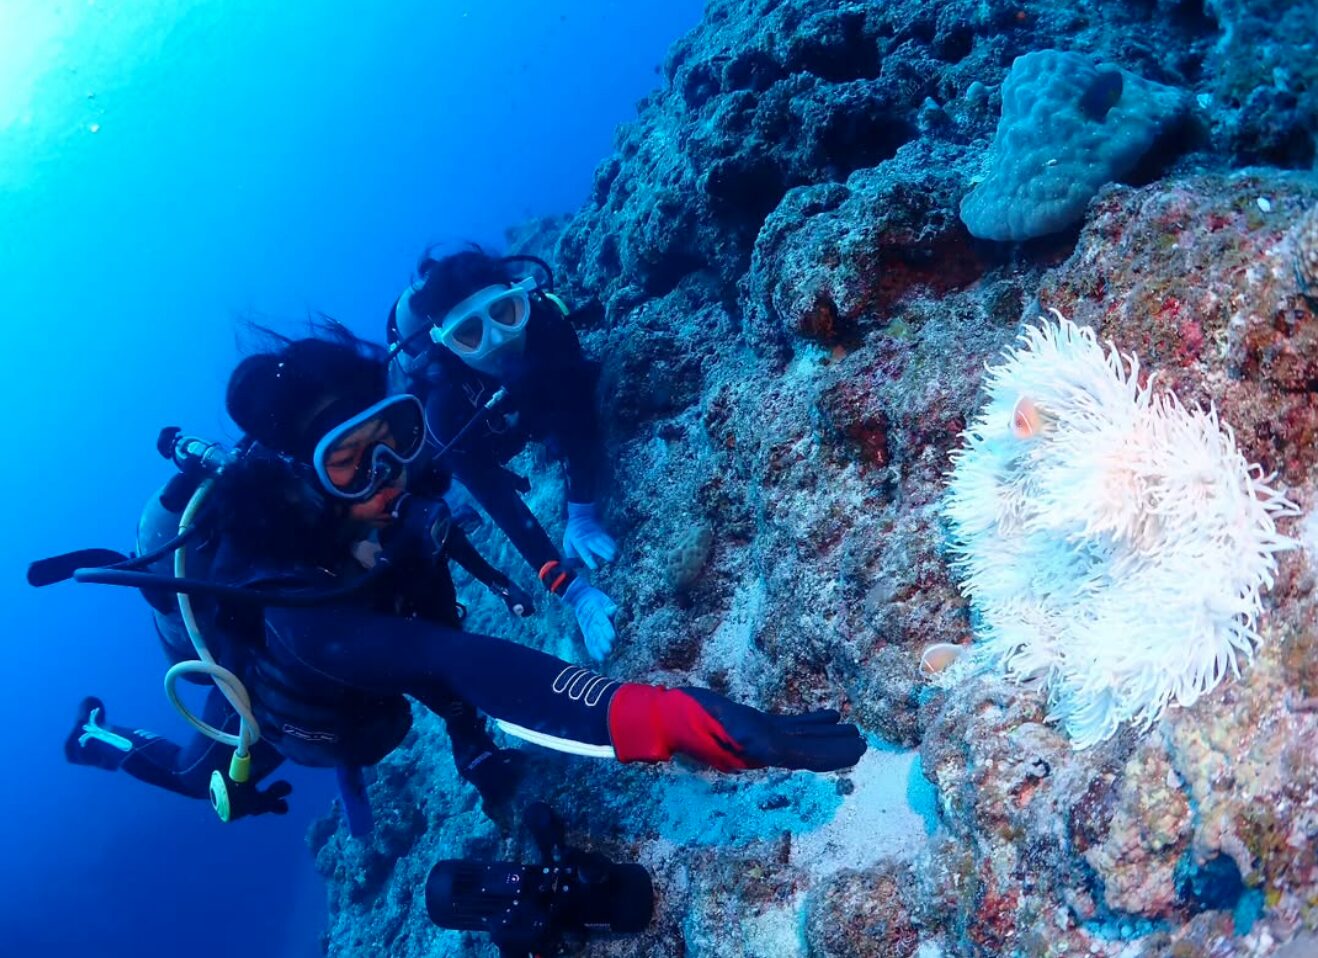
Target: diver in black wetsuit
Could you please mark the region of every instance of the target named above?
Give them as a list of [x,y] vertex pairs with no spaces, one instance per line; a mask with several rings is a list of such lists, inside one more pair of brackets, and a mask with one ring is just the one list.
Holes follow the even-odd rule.
[[[436,259],[427,254],[417,267],[421,278],[407,288],[391,310],[387,326],[396,387],[419,396],[425,403],[431,454],[469,490],[548,588],[573,608],[590,656],[602,660],[614,644],[616,605],[608,596],[569,569],[564,558],[592,569],[616,557],[616,543],[601,526],[596,502],[602,450],[595,400],[596,366],[585,359],[564,303],[552,293],[552,277],[544,263],[527,257],[495,258],[477,248]],[[503,465],[530,441],[540,441],[566,465],[567,521],[561,555],[520,496],[530,488]],[[538,264],[546,279],[519,275],[516,269],[529,261]]]
[[[386,397],[386,360],[380,352],[335,326],[326,337],[284,342],[279,349],[246,358],[230,378],[229,414],[247,434],[242,451],[214,477],[195,518],[203,533],[185,543],[185,578],[151,584],[188,593],[218,663],[240,679],[251,699],[246,725],[260,729],[252,751],[254,770],[275,755],[309,765],[371,766],[399,744],[410,726],[409,696],[455,725],[489,715],[509,734],[550,748],[626,761],[663,761],[681,753],[726,771],[767,766],[828,770],[852,766],[866,748],[859,732],[830,709],[792,717],[770,716],[699,688],[673,689],[616,681],[515,643],[460,631],[452,580],[438,576],[436,559],[454,531],[442,506],[404,493],[408,467],[418,461],[425,426],[420,403],[409,395]],[[249,790],[249,782],[229,782],[238,810],[279,811],[286,789]],[[120,767],[146,755],[162,739],[132,740]],[[79,748],[111,746],[89,731],[85,743],[76,729],[70,740]]]
[[[184,747],[148,731],[110,724],[104,702],[89,696],[79,705],[74,725],[64,743],[65,757],[72,763],[123,771],[147,783],[188,797],[207,798],[214,770],[227,768],[229,752],[211,737],[198,734]],[[475,551],[459,524],[445,523],[442,546],[395,561],[400,585],[385,591],[376,604],[381,611],[422,618],[458,628],[460,609],[446,560],[455,560],[477,580],[502,598],[512,614],[524,616],[534,611],[530,598]],[[442,712],[459,775],[475,786],[489,808],[510,796],[521,771],[520,752],[498,748],[489,737],[484,720],[464,701],[454,698]],[[231,788],[232,816],[287,811],[288,784],[281,781],[262,791],[258,784],[283,762],[283,756],[265,739],[254,744],[251,778],[244,786]],[[157,633],[170,664],[196,658],[175,594],[163,588],[143,588],[143,594],[152,608]],[[138,525],[137,554],[148,554],[178,533],[183,501],[171,508],[165,502],[178,497],[176,486],[187,484],[179,475],[149,499]],[[205,702],[203,722],[230,734],[237,733],[239,717],[218,689],[212,689]],[[277,692],[283,704],[279,725],[297,727],[314,723],[314,707],[285,692]],[[173,556],[167,555],[146,567],[155,574],[170,574]],[[403,720],[397,716],[379,732],[387,739]],[[267,675],[266,692],[276,692]]]

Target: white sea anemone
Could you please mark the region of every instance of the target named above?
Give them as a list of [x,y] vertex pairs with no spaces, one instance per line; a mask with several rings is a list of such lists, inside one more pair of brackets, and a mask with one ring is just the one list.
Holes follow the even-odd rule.
[[1296,544],[1276,531],[1275,518],[1299,513],[1237,449],[1232,431],[1212,410],[1187,409],[1171,393],[1153,391],[1153,376],[1141,386],[1138,363],[1053,311],[1057,321],[1028,327],[1000,365],[987,367],[987,399],[954,455],[943,507],[953,533],[953,564],[977,619],[974,651],[935,679],[953,685],[969,672],[993,667],[1018,680],[1041,679],[1048,691],[1050,716],[1064,726],[1078,749],[1109,738],[1125,720],[1148,727],[1172,704],[1188,707],[1251,658],[1259,639],[1260,590],[1272,587],[1276,553]]

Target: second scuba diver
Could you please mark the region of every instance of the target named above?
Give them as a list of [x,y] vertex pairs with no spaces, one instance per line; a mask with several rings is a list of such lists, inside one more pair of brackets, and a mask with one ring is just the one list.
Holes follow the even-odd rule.
[[[390,312],[387,328],[396,386],[423,399],[432,455],[463,484],[537,574],[543,584],[572,608],[591,658],[603,660],[615,641],[615,602],[568,566],[576,563],[592,570],[616,557],[616,544],[600,524],[596,485],[603,455],[594,396],[597,368],[585,359],[563,303],[553,292],[549,266],[532,257],[494,257],[476,248],[435,259],[426,254],[417,268],[421,278],[406,288]],[[566,525],[561,554],[520,496],[530,487],[503,466],[530,441],[539,441],[564,462],[567,482]],[[513,266],[526,262],[537,265],[547,279],[518,275]]]
[[[724,772],[768,766],[825,771],[853,766],[867,747],[857,730],[832,709],[782,717],[739,705],[710,690],[620,682],[503,639],[461,632],[453,583],[438,589],[431,565],[454,531],[443,502],[406,493],[407,470],[420,458],[426,432],[422,406],[411,394],[387,396],[387,361],[382,351],[333,326],[327,336],[285,342],[279,349],[245,358],[229,381],[227,410],[247,436],[232,455],[221,456],[185,510],[174,577],[119,570],[83,570],[78,577],[181,594],[194,644],[204,634],[212,661],[195,669],[215,677],[241,720],[239,752],[265,775],[276,757],[349,771],[372,765],[396,748],[410,728],[409,696],[466,732],[484,712],[513,737],[572,753],[652,763],[683,754]],[[279,811],[287,786],[254,792],[252,771],[214,776],[252,811]],[[488,743],[483,727],[470,734]]]

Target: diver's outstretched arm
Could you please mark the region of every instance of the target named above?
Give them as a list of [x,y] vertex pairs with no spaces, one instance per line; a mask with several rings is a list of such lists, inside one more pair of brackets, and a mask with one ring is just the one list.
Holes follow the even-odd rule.
[[504,731],[550,748],[634,762],[656,762],[684,754],[725,772],[766,766],[827,771],[853,766],[867,748],[855,725],[841,723],[839,713],[829,710],[798,716],[777,716],[744,706],[704,688],[670,689],[638,683],[622,683],[538,651],[497,638],[466,633],[429,622],[385,616],[361,608],[337,607],[266,609],[267,648],[300,683],[413,696],[434,710],[456,694],[499,722]]
[[526,505],[512,475],[496,462],[476,454],[453,452],[445,460],[455,476],[508,539],[530,567],[538,572],[547,563],[561,560],[561,556],[536,517]]
[[511,613],[520,617],[528,616],[535,611],[531,598],[506,575],[487,561],[474,546],[461,528],[455,525],[450,529],[446,544],[447,554],[478,581],[502,598]]

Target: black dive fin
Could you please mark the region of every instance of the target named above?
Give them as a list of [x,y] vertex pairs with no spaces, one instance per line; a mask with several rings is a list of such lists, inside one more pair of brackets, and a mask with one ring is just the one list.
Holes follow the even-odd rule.
[[41,587],[72,579],[75,571],[82,568],[107,566],[127,561],[129,557],[113,550],[92,548],[79,550],[33,562],[28,566],[27,579],[30,586]]

